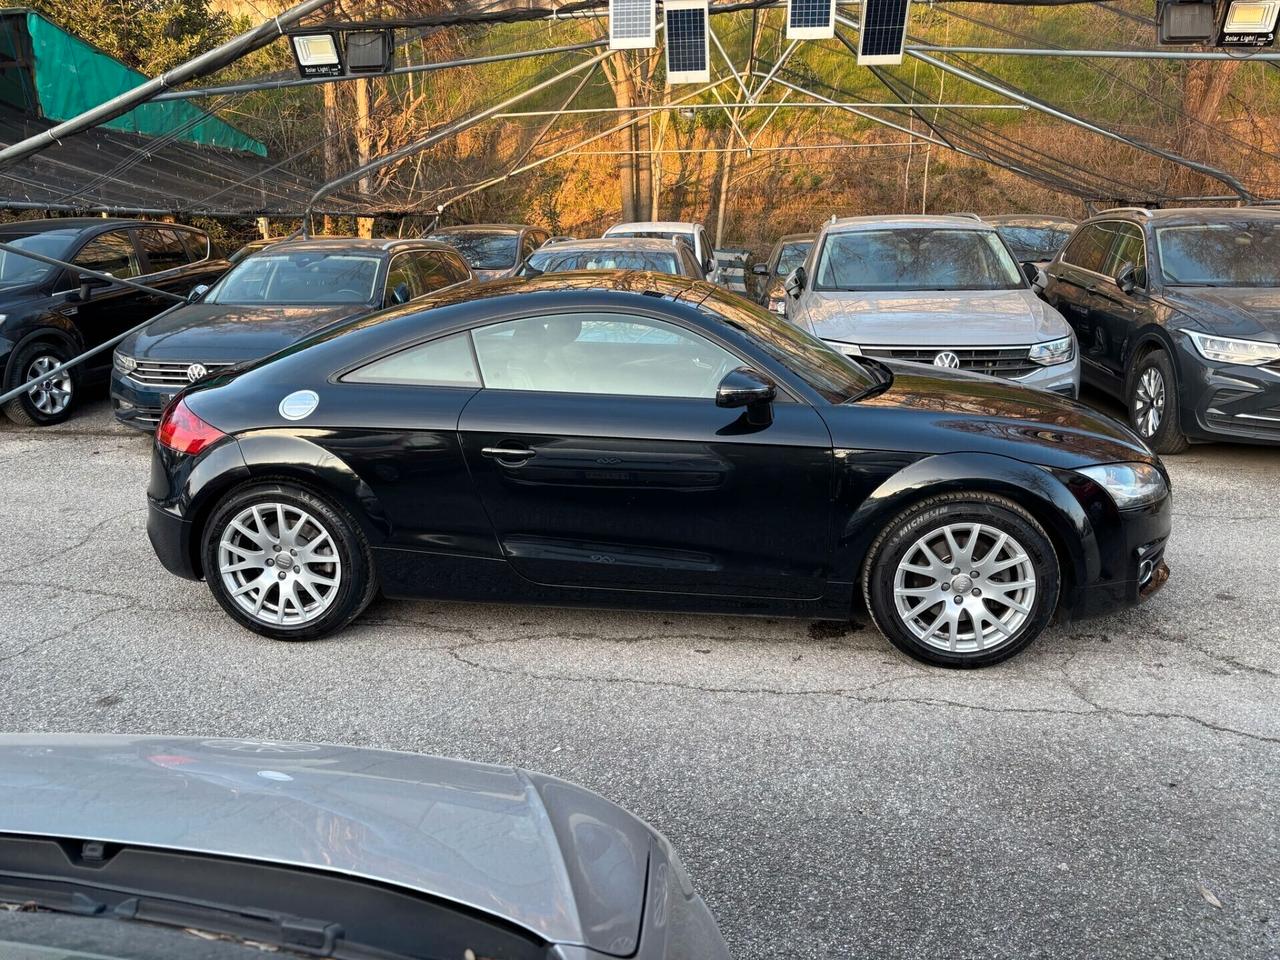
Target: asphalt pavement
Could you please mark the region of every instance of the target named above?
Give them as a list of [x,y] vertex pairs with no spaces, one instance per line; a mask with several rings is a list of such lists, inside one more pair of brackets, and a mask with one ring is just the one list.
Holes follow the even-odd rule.
[[329,741],[435,753],[523,766],[578,781],[637,812],[674,841],[738,958],[1259,958],[1280,956],[1280,561],[1280,450],[1207,445],[1167,460],[1176,485],[1170,583],[1152,602],[1133,611],[1052,630],[1011,662],[975,673],[934,670],[902,657],[870,627],[809,622],[382,601],[334,640],[305,644],[275,643],[239,629],[216,606],[205,587],[166,575],[151,553],[144,531],[149,440],[111,425],[106,403],[96,403],[59,428],[36,432],[0,424],[0,731],[136,732]]

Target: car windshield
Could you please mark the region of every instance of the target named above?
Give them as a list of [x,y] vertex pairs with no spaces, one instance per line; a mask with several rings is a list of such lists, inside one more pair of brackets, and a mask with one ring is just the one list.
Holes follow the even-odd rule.
[[462,233],[439,233],[430,238],[450,244],[458,250],[474,269],[487,270],[511,268],[515,265],[518,251],[518,235],[514,233],[496,233],[464,232]]
[[812,245],[812,241],[803,241],[783,244],[774,273],[775,276],[786,276],[797,267],[803,265]]
[[1015,258],[1021,262],[1050,260],[1060,251],[1072,234],[1073,227],[1067,224],[1054,224],[1041,226],[1019,225],[1000,225],[996,230],[1010,248]]
[[758,305],[717,287],[698,307],[715,314],[753,338],[763,350],[793,373],[829,402],[839,404],[855,399],[880,381],[858,363],[833,349],[824,342]]
[[625,250],[589,250],[567,251],[554,249],[532,253],[520,272],[521,276],[536,276],[540,274],[576,270],[597,270],[614,269],[648,271],[670,274],[679,274],[679,268],[674,251],[668,252]]
[[1183,286],[1254,287],[1272,287],[1280,285],[1280,222],[1240,221],[1232,222],[1161,227],[1155,230],[1161,270],[1165,284]]
[[907,291],[934,290],[1007,290],[1025,286],[1018,267],[994,231],[951,228],[896,228],[856,230],[828,235],[822,249],[816,276],[815,289],[858,291],[898,290]]
[[207,303],[232,304],[303,305],[335,303],[374,303],[380,262],[377,257],[341,252],[313,251],[286,253],[262,253],[249,257],[236,266],[219,282],[205,299]]
[[[80,231],[68,230],[55,230],[24,235],[0,234],[0,242],[57,259],[65,259]],[[14,253],[0,250],[0,286],[15,286],[39,282],[48,276],[57,267]]]

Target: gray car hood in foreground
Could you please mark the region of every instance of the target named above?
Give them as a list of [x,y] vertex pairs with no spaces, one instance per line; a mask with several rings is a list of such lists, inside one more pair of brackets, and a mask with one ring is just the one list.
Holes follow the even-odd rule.
[[156,736],[0,735],[0,833],[98,840],[299,866],[373,880],[449,900],[504,918],[551,942],[582,945],[617,955],[630,955],[638,945],[649,854],[657,836],[637,819],[597,795],[572,784],[516,769],[403,753],[316,744]]
[[887,291],[875,292],[809,291],[801,297],[799,325],[823,339],[870,346],[919,346],[934,347],[1026,345],[1067,336],[1070,328],[1060,314],[1027,288],[995,291]]

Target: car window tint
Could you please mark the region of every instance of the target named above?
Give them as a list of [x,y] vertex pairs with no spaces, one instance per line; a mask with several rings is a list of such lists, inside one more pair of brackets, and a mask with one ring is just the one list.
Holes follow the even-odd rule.
[[447,386],[481,386],[468,336],[463,332],[406,349],[368,364],[344,377],[345,381]]
[[432,258],[439,264],[439,268],[447,280],[445,286],[465,282],[470,279],[470,270],[463,258],[456,254],[438,252],[424,255]]
[[210,240],[207,234],[191,230],[176,231],[186,245],[191,262],[199,262],[209,258],[211,254]]
[[[419,296],[428,291],[423,282],[420,271],[409,254],[403,254],[393,258],[390,262],[385,287],[385,303],[406,302]],[[397,300],[394,296],[397,290],[402,290],[401,299]]]
[[432,252],[419,252],[412,254],[412,259],[420,278],[420,282],[425,292],[433,292],[458,282],[466,277],[466,270],[459,258]]
[[1106,257],[1111,245],[1112,233],[1105,229],[1106,224],[1091,224],[1081,228],[1066,249],[1062,258],[1065,263],[1096,272],[1101,272]]
[[120,278],[131,278],[140,275],[140,267],[133,243],[126,231],[113,231],[95,238],[83,247],[73,260],[75,264]]
[[158,228],[142,228],[137,231],[137,235],[146,253],[150,273],[157,273],[186,265],[189,261],[189,256],[181,238],[176,231]]
[[1136,225],[1128,224],[1107,225],[1115,240],[1100,272],[1114,279],[1127,263],[1139,268],[1145,267],[1144,245],[1142,232]]
[[733,354],[697,335],[661,320],[612,314],[583,314],[536,317],[497,324],[472,331],[485,387],[499,389],[662,397],[713,398],[722,375],[742,364]]

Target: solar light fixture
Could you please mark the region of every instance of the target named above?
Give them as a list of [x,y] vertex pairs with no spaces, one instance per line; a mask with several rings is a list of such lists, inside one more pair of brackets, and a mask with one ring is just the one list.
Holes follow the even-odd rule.
[[902,62],[906,28],[909,15],[910,0],[864,0],[862,7],[862,18],[856,62],[860,65],[896,65]]
[[299,73],[303,77],[326,77],[341,76],[344,71],[335,33],[329,32],[310,34],[295,34],[290,38]]
[[391,30],[372,30],[370,31],[352,31],[345,34],[346,69],[349,74],[375,74],[388,72],[393,67],[394,47]]
[[611,49],[635,49],[656,47],[656,0],[609,0],[609,45]]
[[1191,3],[1184,0],[1161,0],[1157,5],[1157,39],[1160,44],[1169,45],[1204,44],[1213,42],[1217,31],[1217,21],[1214,6],[1211,0],[1195,0]]
[[667,85],[710,82],[709,48],[708,0],[666,0],[664,7],[666,38],[666,79]]
[[1280,12],[1280,0],[1230,0],[1224,17],[1218,43],[1224,46],[1270,46],[1274,40],[1278,16]]
[[829,39],[834,37],[834,0],[788,0],[786,34],[787,39]]

